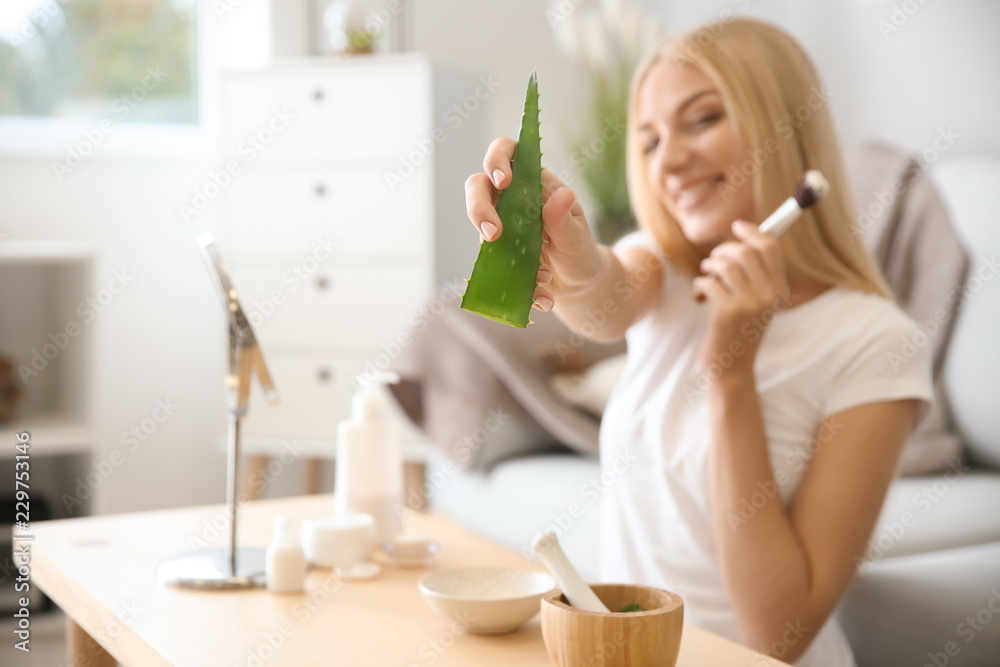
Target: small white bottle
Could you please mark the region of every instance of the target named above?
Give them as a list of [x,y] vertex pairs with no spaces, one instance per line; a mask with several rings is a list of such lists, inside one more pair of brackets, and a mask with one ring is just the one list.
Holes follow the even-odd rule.
[[358,375],[359,391],[353,395],[351,419],[343,421],[338,425],[335,488],[335,513],[358,512],[369,514],[375,519],[377,544],[384,544],[391,541],[402,529],[401,509],[403,501],[403,472],[398,425],[388,418],[386,400],[381,388],[383,384],[399,382],[399,375],[389,372],[383,372],[370,379]]
[[266,586],[271,592],[286,593],[298,592],[303,590],[307,566],[295,519],[288,515],[279,515],[274,518],[273,540],[266,550],[265,563]]

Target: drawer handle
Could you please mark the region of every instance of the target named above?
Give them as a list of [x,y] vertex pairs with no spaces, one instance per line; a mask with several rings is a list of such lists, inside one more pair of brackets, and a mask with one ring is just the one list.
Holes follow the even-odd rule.
[[330,382],[333,378],[333,373],[330,369],[325,367],[321,367],[317,372],[317,376],[318,380],[322,383],[326,383]]
[[317,197],[323,197],[326,195],[327,191],[325,184],[321,183],[317,183],[315,187],[315,193]]
[[331,286],[331,281],[325,276],[317,276],[316,282],[316,286],[319,291],[325,291]]
[[324,101],[325,95],[324,90],[317,88],[313,93],[313,98],[315,102],[320,103]]

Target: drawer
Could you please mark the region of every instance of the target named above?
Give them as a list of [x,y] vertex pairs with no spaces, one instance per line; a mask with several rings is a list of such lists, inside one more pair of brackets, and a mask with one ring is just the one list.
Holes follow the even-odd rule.
[[385,265],[350,268],[339,266],[336,255],[320,262],[307,255],[297,260],[281,263],[275,262],[274,267],[253,267],[234,264],[231,268],[233,282],[239,293],[241,303],[262,342],[266,354],[269,345],[346,345],[371,346],[396,338],[431,294],[432,280],[428,268],[420,266]]
[[243,163],[279,160],[397,160],[405,153],[416,149],[419,140],[431,141],[431,109],[429,69],[421,62],[390,64],[344,65],[325,67],[277,67],[262,72],[228,74],[222,79],[220,125],[225,159],[235,159]]
[[244,436],[307,437],[334,438],[338,422],[350,416],[352,394],[355,390],[352,378],[364,370],[365,358],[374,358],[374,351],[365,356],[361,353],[351,356],[340,353],[319,354],[307,356],[290,356],[270,355],[264,347],[265,358],[281,401],[275,406],[268,406],[256,379],[251,390],[250,408],[243,424]]
[[234,253],[244,254],[309,252],[317,237],[329,235],[338,246],[338,252],[368,254],[406,254],[430,252],[430,172],[425,170],[414,174],[391,190],[380,173],[247,171],[234,180],[228,206]]

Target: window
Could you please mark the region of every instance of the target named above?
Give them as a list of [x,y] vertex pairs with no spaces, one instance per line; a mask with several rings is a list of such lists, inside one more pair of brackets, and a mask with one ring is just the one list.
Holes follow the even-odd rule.
[[198,124],[196,0],[0,0],[0,117],[8,116],[84,120],[109,118],[115,121],[185,125]]

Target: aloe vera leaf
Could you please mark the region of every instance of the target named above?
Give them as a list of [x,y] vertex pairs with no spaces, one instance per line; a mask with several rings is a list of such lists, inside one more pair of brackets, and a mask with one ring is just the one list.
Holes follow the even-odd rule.
[[520,328],[527,326],[536,288],[542,242],[542,195],[537,74],[533,71],[528,82],[518,139],[513,159],[511,184],[500,192],[496,208],[502,224],[502,234],[495,241],[483,241],[461,304],[462,309]]

